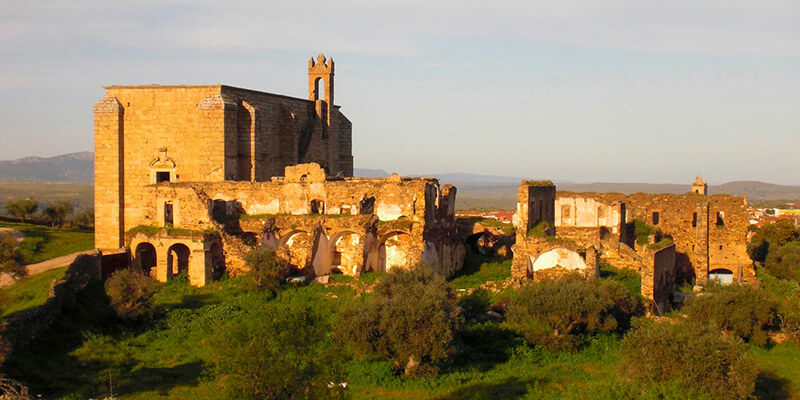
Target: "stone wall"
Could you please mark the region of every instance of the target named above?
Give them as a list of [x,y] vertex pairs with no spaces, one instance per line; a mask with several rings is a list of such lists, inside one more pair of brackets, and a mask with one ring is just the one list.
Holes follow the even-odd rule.
[[64,307],[74,302],[78,293],[90,283],[101,279],[100,253],[93,255],[79,255],[68,268],[63,278],[52,282],[48,298],[43,305],[15,313],[8,320],[0,333],[0,366],[13,349],[23,348],[49,328],[62,312]]
[[657,315],[661,315],[671,310],[671,296],[675,289],[674,285],[675,279],[675,245],[672,244],[659,249],[652,249],[646,248],[642,251],[643,255],[644,266],[641,272],[642,280],[642,287],[641,292],[643,297],[652,301],[651,307],[651,312]]

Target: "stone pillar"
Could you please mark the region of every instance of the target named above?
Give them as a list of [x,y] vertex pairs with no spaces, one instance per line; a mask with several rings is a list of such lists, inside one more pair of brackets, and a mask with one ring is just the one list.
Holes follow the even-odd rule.
[[188,273],[190,284],[194,286],[205,286],[211,275],[210,267],[206,261],[206,253],[202,248],[200,249],[192,250],[189,259]]
[[94,105],[95,161],[94,165],[95,177],[94,193],[95,201],[95,247],[105,250],[115,250],[124,246],[124,212],[123,189],[124,176],[123,165],[123,117],[124,111],[121,104],[115,97],[107,96]]
[[157,251],[158,256],[156,262],[156,279],[161,282],[167,282],[172,275],[170,269],[169,271],[170,264],[168,260],[171,256],[168,250],[164,248],[164,251]]
[[709,254],[710,250],[709,245],[709,227],[711,223],[710,206],[708,202],[704,201],[697,209],[698,216],[696,229],[697,243],[695,253],[695,258],[696,264],[693,265],[695,272],[696,284],[703,285],[706,283],[710,267]]

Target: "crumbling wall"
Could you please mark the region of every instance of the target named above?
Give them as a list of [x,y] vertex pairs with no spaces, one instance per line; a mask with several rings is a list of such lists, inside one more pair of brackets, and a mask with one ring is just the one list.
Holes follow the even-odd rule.
[[23,348],[49,328],[62,312],[65,307],[74,303],[78,293],[90,283],[101,279],[101,272],[100,253],[90,255],[80,255],[71,263],[62,279],[52,282],[48,298],[43,305],[18,312],[9,317],[6,324],[0,328],[0,366],[5,361],[13,349],[19,349]]
[[659,249],[644,249],[643,256],[644,265],[641,271],[642,281],[642,287],[641,292],[643,297],[652,301],[651,308],[653,313],[657,315],[661,315],[671,310],[671,297],[674,291],[675,273],[675,245],[671,244]]
[[[719,268],[729,269],[738,277],[739,264],[743,282],[754,282],[755,277],[752,263],[746,253],[746,235],[747,229],[746,198],[739,196],[722,195],[704,196],[696,193],[676,194],[646,194],[640,193],[629,195],[617,193],[581,193],[559,192],[559,198],[592,198],[603,204],[624,203],[626,211],[625,217],[628,222],[639,219],[651,224],[673,239],[676,247],[676,275],[685,280],[694,280],[698,283],[705,283],[709,271]],[[717,212],[723,212],[725,224],[717,226]]]

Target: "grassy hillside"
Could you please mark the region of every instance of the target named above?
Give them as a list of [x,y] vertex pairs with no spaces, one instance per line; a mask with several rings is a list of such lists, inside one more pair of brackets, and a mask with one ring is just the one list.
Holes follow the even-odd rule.
[[[94,284],[81,293],[75,306],[68,309],[47,334],[34,342],[25,350],[14,353],[4,368],[9,375],[28,384],[34,393],[49,399],[72,399],[101,398],[108,395],[109,378],[113,384],[115,397],[121,399],[220,399],[219,383],[203,371],[210,352],[204,340],[245,310],[264,308],[269,303],[287,306],[298,303],[307,304],[324,313],[332,324],[339,309],[368,295],[369,284],[381,275],[370,274],[359,280],[338,275],[328,287],[316,284],[287,286],[276,296],[243,290],[243,279],[228,279],[200,288],[188,287],[185,277],[158,286],[155,302],[160,311],[153,320],[143,324],[127,325],[116,319],[100,284]],[[571,398],[604,399],[614,398],[629,399],[640,398],[643,388],[630,382],[620,372],[620,336],[612,334],[599,335],[579,350],[559,352],[528,345],[520,335],[498,323],[469,321],[458,337],[461,349],[436,377],[409,378],[395,375],[388,361],[346,359],[341,367],[347,372],[348,394],[355,399],[554,399]],[[800,389],[800,368],[795,361],[800,355],[800,346],[782,344],[766,349],[753,347],[748,350],[762,372],[755,398],[787,398]],[[508,278],[510,262],[471,256],[466,267],[450,284],[459,292]],[[682,387],[666,384],[646,388],[653,397],[666,399],[709,398],[705,393],[688,392]],[[510,288],[491,293],[492,302],[504,302],[515,290]],[[603,275],[615,278],[611,271]]]
[[44,304],[48,297],[50,286],[52,281],[61,279],[67,270],[66,266],[23,278],[7,288],[0,291],[0,298],[3,302],[2,317],[6,317],[18,312]]
[[23,233],[25,237],[18,249],[23,258],[24,264],[36,263],[53,258],[70,254],[80,251],[90,250],[94,248],[94,233],[90,231],[64,228],[52,228],[47,226],[0,221],[0,227],[15,229]]

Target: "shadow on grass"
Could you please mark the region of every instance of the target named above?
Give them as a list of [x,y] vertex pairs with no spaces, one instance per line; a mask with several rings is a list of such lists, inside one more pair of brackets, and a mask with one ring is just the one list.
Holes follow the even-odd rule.
[[453,359],[449,370],[453,371],[477,369],[483,371],[490,369],[495,365],[507,362],[514,348],[524,343],[523,338],[515,331],[490,322],[469,325],[459,333],[458,339],[461,343],[461,350]]
[[[537,382],[534,380],[521,380],[513,377],[498,383],[479,383],[470,385],[453,391],[435,399],[442,400],[489,400],[512,399],[518,398],[526,394],[528,390],[528,386]],[[542,385],[543,381],[537,381]]]
[[169,395],[169,392],[172,388],[180,386],[197,386],[202,372],[202,362],[195,362],[183,364],[168,368],[142,368],[126,373],[122,379],[116,383],[115,395],[128,395],[146,391],[153,391],[157,392],[161,395]]
[[761,372],[757,377],[755,390],[753,394],[755,398],[763,400],[781,400],[793,398],[793,393],[789,390],[790,382],[786,379],[777,376],[771,372]]

